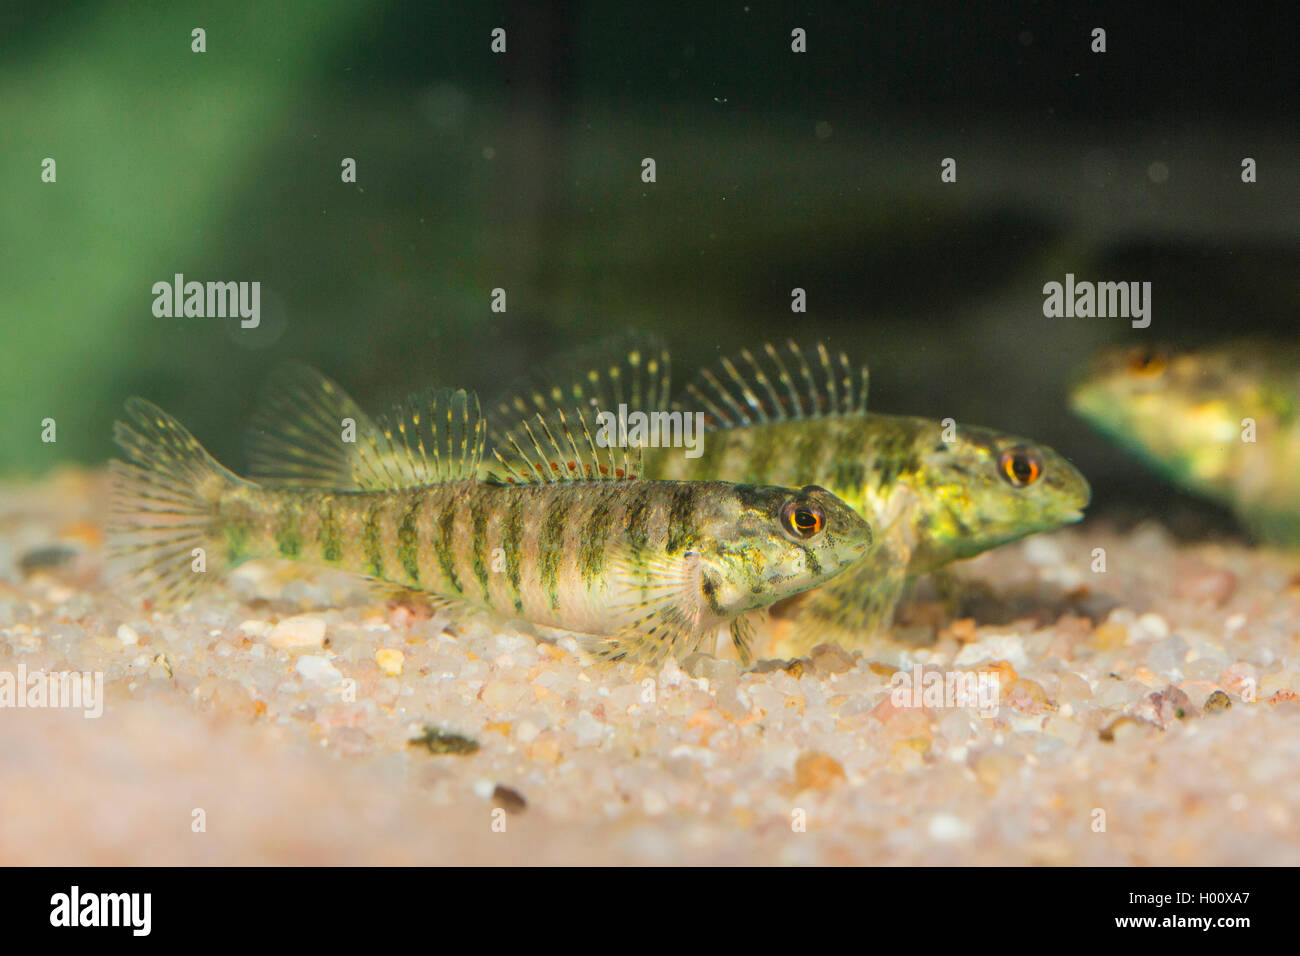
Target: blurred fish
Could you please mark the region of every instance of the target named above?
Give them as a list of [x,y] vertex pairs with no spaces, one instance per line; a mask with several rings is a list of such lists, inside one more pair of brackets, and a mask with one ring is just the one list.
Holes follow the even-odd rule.
[[581,415],[498,459],[503,477],[479,480],[486,431],[476,398],[464,391],[440,390],[372,422],[338,386],[304,366],[283,373],[256,420],[252,440],[255,482],[239,478],[215,461],[177,421],[143,399],[131,398],[114,434],[128,461],[114,461],[109,553],[135,588],[165,604],[185,601],[206,581],[246,559],[275,556],[348,570],[422,596],[426,603],[468,604],[534,625],[546,636],[571,632],[596,658],[653,662],[671,653],[683,657],[713,638],[725,623],[741,658],[747,660],[751,626],[745,615],[829,579],[859,558],[871,546],[871,528],[851,509],[823,489],[642,480],[637,458],[618,449],[599,452]]
[[1231,507],[1248,528],[1265,542],[1300,546],[1300,358],[1294,345],[1256,341],[1237,341],[1205,349],[1177,351],[1161,347],[1118,348],[1099,355],[1071,393],[1072,408],[1096,427],[1160,471],[1173,482]]
[[[1091,495],[1087,481],[1068,461],[1048,447],[991,429],[867,411],[868,371],[819,345],[807,355],[792,342],[782,351],[769,344],[702,371],[674,407],[679,411],[703,410],[706,433],[700,455],[692,459],[679,448],[643,448],[646,476],[690,480],[717,479],[799,485],[818,481],[858,511],[872,526],[877,540],[870,554],[848,572],[810,595],[793,635],[781,649],[799,654],[829,636],[848,646],[863,644],[888,625],[909,579],[1020,538],[1080,520]],[[669,354],[660,344],[635,343],[552,382],[502,402],[494,409],[493,432],[508,431],[509,420],[529,415],[549,416],[557,406],[577,404],[589,409],[666,408],[670,391]]]

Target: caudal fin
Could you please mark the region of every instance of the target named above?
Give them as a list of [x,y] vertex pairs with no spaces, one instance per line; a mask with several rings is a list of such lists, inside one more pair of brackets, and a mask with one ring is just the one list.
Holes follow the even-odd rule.
[[162,606],[184,603],[208,580],[220,575],[228,564],[227,551],[222,542],[219,507],[222,495],[244,482],[213,459],[181,424],[161,409],[138,397],[126,401],[127,421],[116,422],[113,436],[127,460],[110,462],[112,485],[107,533],[110,574],[132,592]]

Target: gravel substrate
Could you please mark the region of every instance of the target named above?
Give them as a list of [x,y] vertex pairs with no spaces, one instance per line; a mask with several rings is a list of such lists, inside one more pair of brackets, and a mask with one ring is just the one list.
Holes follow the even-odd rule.
[[[0,708],[0,864],[367,863],[1300,864],[1300,556],[1227,544],[1177,544],[1155,525],[1126,530],[1091,524],[1009,546],[962,566],[964,618],[924,596],[908,605],[893,641],[847,652],[825,645],[803,660],[739,673],[735,662],[703,656],[650,671],[581,664],[570,647],[544,644],[475,616],[429,618],[379,602],[348,577],[268,561],[244,565],[181,613],[150,613],[104,589],[101,571],[103,473],[64,472],[39,485],[0,485],[0,673],[102,672],[103,716],[68,708]],[[995,706],[910,706],[890,685],[920,667],[951,681],[968,672],[998,679]]]

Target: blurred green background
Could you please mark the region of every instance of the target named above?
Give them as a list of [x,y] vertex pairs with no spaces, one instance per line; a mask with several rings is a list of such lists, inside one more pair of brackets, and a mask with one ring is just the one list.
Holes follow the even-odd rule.
[[[1266,12],[1233,11],[1231,29],[1215,30],[1215,7],[1180,4],[1181,20],[1116,5],[1080,13],[1018,3],[994,12],[963,4],[597,4],[225,0],[211,3],[27,3],[0,14],[0,324],[0,473],[39,474],[60,461],[100,462],[112,454],[110,427],[126,395],[141,394],[174,412],[226,464],[244,467],[239,438],[269,367],[288,358],[316,363],[371,407],[434,381],[496,392],[520,382],[540,363],[628,328],[658,332],[673,346],[679,372],[765,338],[825,339],[871,362],[873,407],[988,424],[1046,441],[1076,460],[1094,482],[1099,507],[1162,508],[1168,490],[1071,416],[1063,399],[1067,380],[1100,345],[1124,339],[1190,342],[1254,331],[1293,333],[1300,285],[1300,134],[1293,37]],[[1083,278],[1153,282],[1153,327],[1140,333],[1118,319],[1044,319],[1041,285],[1070,271]],[[154,318],[151,286],[180,272],[189,279],[261,281],[262,326],[242,331],[236,319]],[[1108,53],[1089,53],[1089,30],[1108,28]],[[1241,157],[1258,160],[1259,183],[1240,183]],[[791,315],[790,289],[807,289],[808,313]],[[940,183],[939,161],[957,158],[958,182]],[[790,52],[792,28],[807,30],[808,53]],[[44,417],[57,419],[58,443],[39,441]],[[507,29],[507,53],[489,50],[492,28]],[[57,184],[40,182],[43,158],[57,160]],[[655,158],[658,182],[641,183],[642,158]],[[340,181],[343,158],[357,160],[357,183]],[[507,313],[490,311],[494,287],[507,290]],[[206,53],[190,52],[193,28],[206,30]]]

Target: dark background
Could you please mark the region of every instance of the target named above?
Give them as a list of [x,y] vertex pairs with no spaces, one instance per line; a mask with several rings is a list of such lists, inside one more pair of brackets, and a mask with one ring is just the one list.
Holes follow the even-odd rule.
[[[1293,15],[1285,6],[1066,4],[458,3],[226,0],[219,3],[26,3],[0,14],[0,315],[0,472],[39,473],[62,461],[100,462],[111,454],[110,426],[127,394],[141,394],[174,412],[226,464],[244,467],[239,438],[269,368],[290,357],[319,365],[370,407],[429,383],[465,385],[490,395],[523,382],[534,366],[628,328],[660,333],[675,350],[679,380],[698,363],[768,339],[827,340],[872,364],[872,407],[990,425],[1047,442],[1074,459],[1094,483],[1097,512],[1124,519],[1156,513],[1178,528],[1230,528],[1224,514],[1177,493],[1091,432],[1064,405],[1067,383],[1094,351],[1114,341],[1197,343],[1257,331],[1292,337],[1300,291],[1300,83]],[[1122,319],[1044,319],[1041,286],[1069,271],[1081,279],[1153,282],[1153,325],[1135,331]],[[180,271],[193,280],[261,280],[262,327],[240,332],[237,320],[154,318],[150,287]],[[39,442],[41,418],[58,420],[58,444]],[[957,158],[958,183],[940,183],[939,161]],[[808,313],[790,314],[792,287],[807,289]],[[1258,183],[1240,183],[1240,160],[1257,159]],[[507,54],[490,53],[490,30],[507,29]],[[357,159],[358,183],[340,182],[342,157]],[[1090,53],[1091,29],[1106,28],[1108,53]],[[207,29],[207,53],[190,52],[190,29]],[[39,181],[44,156],[57,159],[58,183]],[[659,182],[641,183],[640,161],[655,157]],[[507,289],[508,312],[489,311],[492,288]],[[792,28],[807,30],[808,53],[790,52]]]

